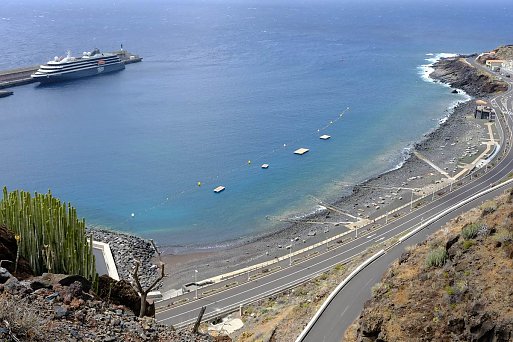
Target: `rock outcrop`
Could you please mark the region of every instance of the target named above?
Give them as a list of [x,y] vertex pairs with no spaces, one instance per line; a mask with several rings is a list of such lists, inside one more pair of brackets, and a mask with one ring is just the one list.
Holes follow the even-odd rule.
[[92,293],[86,291],[90,284],[80,277],[45,274],[43,276],[21,281],[11,275],[5,283],[0,285],[0,341],[7,341],[118,341],[196,341],[201,342],[214,340],[209,335],[193,334],[188,330],[181,330],[177,331],[170,327],[159,324],[151,317],[138,318],[124,305],[100,300]]
[[495,79],[493,75],[480,70],[464,61],[459,55],[458,57],[444,58],[437,62],[434,66],[435,70],[429,75],[432,78],[448,84],[455,88],[461,89],[470,95],[476,97],[485,97],[490,94],[497,92],[506,91],[508,87],[506,83],[500,80]]
[[[117,281],[105,275],[99,277],[98,295],[104,300],[115,304],[127,306],[135,315],[139,315],[141,304],[141,300],[136,290],[132,286],[131,284],[124,280]],[[151,304],[148,303],[146,307],[147,308],[145,316],[153,317],[155,314],[155,307],[153,303]]]
[[[513,261],[509,250],[513,247],[513,228],[511,221],[513,214],[512,194],[508,194],[495,201],[486,202],[480,208],[463,215],[423,243],[409,250],[386,272],[381,281],[373,287],[373,298],[367,302],[361,314],[350,331],[356,331],[356,335],[346,336],[346,340],[363,342],[414,341],[492,341],[497,342],[513,340],[513,316],[511,312],[513,273]],[[434,250],[445,252],[443,266],[437,267],[431,262]]]
[[[28,261],[23,256],[19,256],[18,261],[17,268],[15,267],[16,258],[17,252],[17,243],[14,234],[3,225],[0,225],[0,260],[4,260],[1,265],[3,267],[20,279],[25,279],[34,275],[33,271]],[[15,268],[16,268],[16,273],[14,272]]]

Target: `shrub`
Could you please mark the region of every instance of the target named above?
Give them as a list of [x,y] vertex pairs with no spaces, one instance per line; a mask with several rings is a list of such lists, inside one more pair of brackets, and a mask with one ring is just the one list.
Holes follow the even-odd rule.
[[471,240],[465,240],[463,243],[463,247],[466,251],[468,249],[475,244],[475,242]]
[[0,321],[5,325],[7,321],[11,329],[15,336],[25,338],[22,340],[29,340],[42,338],[41,333],[42,328],[40,325],[40,318],[35,310],[30,307],[30,303],[26,303],[25,300],[19,300],[12,298],[0,298]]
[[444,247],[437,247],[429,252],[428,257],[427,255],[426,263],[428,267],[442,267],[445,263],[448,257],[447,252]]
[[506,229],[499,229],[498,231],[493,237],[497,242],[504,243],[513,240],[513,236],[512,232]]
[[462,235],[464,239],[468,240],[476,237],[477,236],[479,231],[482,226],[481,224],[475,223],[470,223],[472,224],[467,224],[462,230],[461,235]]
[[497,209],[497,204],[493,201],[488,201],[481,207],[482,209],[482,216],[485,216],[490,214],[496,211]]

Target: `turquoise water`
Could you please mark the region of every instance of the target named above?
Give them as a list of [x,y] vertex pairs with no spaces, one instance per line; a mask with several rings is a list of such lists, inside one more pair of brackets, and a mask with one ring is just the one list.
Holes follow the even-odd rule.
[[[332,185],[335,180],[356,183],[401,164],[405,149],[435,127],[447,108],[464,96],[451,94],[448,88],[423,81],[417,68],[424,63],[428,53],[450,52],[473,53],[510,42],[512,4],[497,1],[483,13],[480,3],[461,1],[449,4],[441,1],[336,2],[332,1],[156,1],[143,5],[139,2],[57,1],[51,3],[5,1],[0,5],[1,69],[38,64],[72,49],[75,55],[98,46],[102,50],[116,50],[120,45],[144,57],[144,61],[115,74],[45,87],[30,85],[14,88],[15,95],[0,100],[0,185],[42,192],[50,188],[55,195],[74,204],[88,223],[141,234],[169,245],[216,245],[243,236],[256,235],[277,228],[266,216],[307,214],[316,208],[310,194],[330,201],[345,191]],[[311,150],[301,158],[291,152],[302,146]],[[217,195],[211,190],[221,184],[227,190]],[[328,142],[317,139],[320,133],[333,136]],[[271,164],[268,170],[259,169],[262,163]],[[343,117],[338,116],[349,106]]]

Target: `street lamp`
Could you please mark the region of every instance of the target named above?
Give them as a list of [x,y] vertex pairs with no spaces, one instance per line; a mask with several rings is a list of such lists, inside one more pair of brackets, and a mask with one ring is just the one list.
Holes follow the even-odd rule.
[[292,264],[292,249],[294,240],[293,239],[289,240],[291,241],[290,247],[289,258],[289,266],[293,265]]
[[197,277],[198,270],[195,270],[194,276],[195,282],[195,299],[199,298],[198,297],[197,290],[198,290]]

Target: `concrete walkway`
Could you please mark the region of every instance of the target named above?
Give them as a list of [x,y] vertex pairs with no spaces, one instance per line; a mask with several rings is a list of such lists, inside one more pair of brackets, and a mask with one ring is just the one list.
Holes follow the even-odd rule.
[[451,179],[450,175],[445,171],[439,167],[437,166],[417,151],[412,152],[420,159],[425,162],[429,165],[434,169],[446,177],[446,178]]

